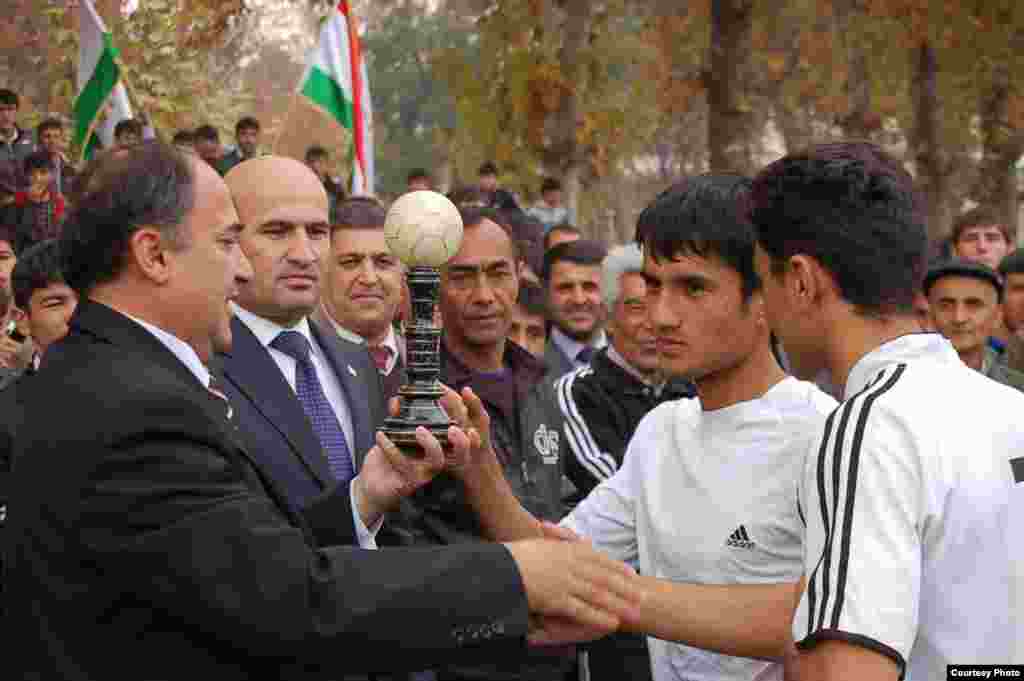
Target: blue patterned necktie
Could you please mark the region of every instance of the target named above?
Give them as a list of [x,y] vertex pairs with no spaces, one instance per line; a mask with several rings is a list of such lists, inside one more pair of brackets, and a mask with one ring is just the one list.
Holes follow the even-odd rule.
[[309,342],[302,334],[296,331],[283,331],[269,345],[296,360],[296,392],[300,402],[312,425],[326,453],[330,470],[336,479],[345,483],[354,477],[354,472],[351,453],[344,434],[337,417],[328,401],[318,378],[310,355],[311,349]]

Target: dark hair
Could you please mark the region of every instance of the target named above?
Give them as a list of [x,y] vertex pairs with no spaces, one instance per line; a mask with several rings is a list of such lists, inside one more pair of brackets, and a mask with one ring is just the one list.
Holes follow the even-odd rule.
[[50,239],[39,242],[24,250],[20,256],[12,272],[11,283],[15,305],[22,310],[27,312],[30,299],[33,293],[52,284],[64,283],[65,279],[62,272],[58,241]]
[[12,90],[4,88],[6,89],[0,89],[0,105],[7,106],[19,107],[19,95]]
[[546,298],[543,290],[538,286],[529,282],[521,282],[516,302],[516,304],[523,308],[526,314],[533,316],[547,317],[547,311]]
[[381,203],[372,197],[364,196],[356,196],[344,200],[337,205],[332,221],[332,234],[336,229],[355,228],[364,228],[383,229],[386,217],[386,211]]
[[179,130],[173,135],[172,144],[177,145],[192,145],[195,139],[193,132],[189,130]]
[[567,223],[562,223],[552,227],[543,237],[543,247],[545,252],[550,250],[551,235],[557,232],[568,234],[573,234],[581,238],[583,237],[582,232],[579,228]]
[[1002,278],[996,272],[986,265],[958,258],[954,258],[936,264],[930,267],[923,280],[922,288],[924,295],[928,296],[934,284],[945,277],[960,277],[976,279],[991,285],[997,291],[997,300],[1001,303],[1004,289]]
[[120,121],[115,125],[114,132],[115,139],[125,134],[133,134],[141,137],[143,133],[143,125],[137,120],[132,118],[128,118]]
[[63,131],[63,123],[57,118],[50,117],[43,120],[37,125],[36,132],[37,138],[41,140],[43,134],[48,131],[54,129],[61,131]]
[[498,170],[496,164],[492,161],[486,161],[479,167],[478,172],[478,176],[491,175],[498,175]]
[[255,117],[249,116],[245,116],[238,120],[235,127],[235,132],[236,136],[244,130],[251,130],[260,131],[261,127],[259,122]]
[[545,178],[542,183],[540,189],[541,195],[550,191],[559,191],[562,189],[562,185],[560,181],[554,178]]
[[220,142],[220,137],[219,132],[216,127],[208,124],[204,124],[196,128],[193,132],[193,138],[195,141]]
[[709,173],[689,177],[664,191],[641,212],[637,223],[636,240],[647,257],[670,261],[680,256],[696,256],[707,259],[716,258],[741,276],[743,300],[748,300],[762,285],[754,267],[755,229],[745,215],[745,203],[750,187],[750,180],[742,175]]
[[28,155],[23,162],[23,171],[27,177],[33,170],[41,170],[52,171],[54,167],[53,161],[49,153],[44,151],[37,151]]
[[472,229],[480,225],[486,219],[497,224],[508,237],[511,244],[514,259],[518,261],[520,253],[519,245],[505,217],[497,210],[486,207],[481,207],[475,203],[463,204],[453,201],[458,208],[463,224],[464,230]]
[[554,265],[560,262],[568,262],[578,265],[600,267],[607,254],[607,249],[604,244],[592,240],[582,239],[575,241],[562,243],[545,252],[540,276],[543,282],[549,282]]
[[123,153],[107,157],[91,176],[89,189],[82,195],[65,225],[60,240],[62,267],[68,285],[84,297],[95,286],[115,279],[121,272],[131,236],[143,226],[158,226],[174,245],[185,247],[189,237],[179,228],[187,213],[192,209],[195,195],[195,175],[188,156],[172,146],[154,140],[145,142]]
[[846,142],[820,145],[783,158],[767,166],[755,177],[751,191],[750,216],[757,230],[759,243],[772,259],[772,271],[780,271],[788,257],[799,254],[813,257],[832,274],[843,298],[864,315],[912,314],[914,293],[921,281],[927,253],[927,235],[912,178],[902,165],[878,147],[866,142]]
[[320,158],[326,159],[329,155],[327,151],[323,146],[317,145],[312,145],[305,151],[305,160],[309,162],[315,159]]
[[407,183],[420,179],[425,179],[429,181],[431,179],[429,174],[426,169],[422,168],[415,168],[410,171],[407,176]]
[[984,207],[980,206],[961,214],[954,222],[950,239],[952,244],[958,243],[964,231],[972,227],[985,226],[995,226],[1000,230],[1008,244],[1012,244],[1013,240],[1010,230],[1003,220],[992,211]]
[[998,269],[999,272],[1004,278],[1011,274],[1024,274],[1024,248],[1018,248],[1005,256],[1000,263]]

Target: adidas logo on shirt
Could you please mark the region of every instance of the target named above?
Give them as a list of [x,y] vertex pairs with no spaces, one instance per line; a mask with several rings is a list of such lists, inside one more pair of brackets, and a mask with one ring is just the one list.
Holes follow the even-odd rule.
[[750,538],[744,525],[741,524],[729,537],[726,542],[726,546],[747,549],[754,549],[755,544]]

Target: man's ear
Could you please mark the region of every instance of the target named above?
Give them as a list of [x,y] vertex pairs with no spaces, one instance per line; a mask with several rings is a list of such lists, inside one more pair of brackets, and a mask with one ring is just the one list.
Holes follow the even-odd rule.
[[817,259],[804,255],[795,255],[789,258],[786,274],[786,285],[790,295],[792,303],[799,309],[820,303],[825,297],[835,293],[835,284],[830,273],[825,269]]
[[160,228],[145,226],[133,233],[129,239],[128,252],[129,263],[135,266],[142,276],[158,284],[163,284],[167,282],[170,275],[170,264],[167,257],[168,247],[167,240]]

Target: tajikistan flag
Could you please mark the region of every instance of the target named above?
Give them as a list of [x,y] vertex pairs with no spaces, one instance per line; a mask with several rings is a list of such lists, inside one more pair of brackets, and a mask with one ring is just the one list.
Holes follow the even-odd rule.
[[[77,78],[77,96],[73,107],[76,121],[75,142],[82,151],[82,157],[91,156],[98,136],[103,145],[109,147],[113,144],[113,129],[120,120],[132,117],[131,107],[124,87],[120,80],[120,71],[116,61],[117,52],[112,43],[111,36],[90,0],[81,0],[79,7],[79,56]],[[101,116],[109,104],[105,119],[100,123]]]
[[299,93],[353,134],[353,161],[352,194],[372,194],[374,190],[374,171],[372,125],[372,111],[366,66],[363,60],[355,21],[347,0],[341,0],[323,24],[317,46],[308,60],[306,71],[299,85]]

